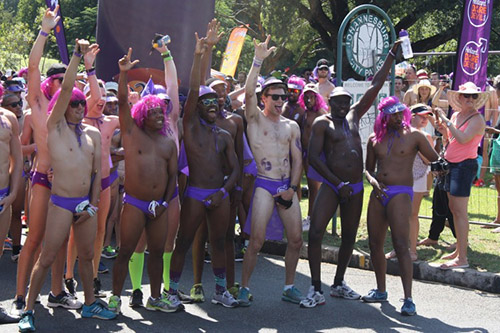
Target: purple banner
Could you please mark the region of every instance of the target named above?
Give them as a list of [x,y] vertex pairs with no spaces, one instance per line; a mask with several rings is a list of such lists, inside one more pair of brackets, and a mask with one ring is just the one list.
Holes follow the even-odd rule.
[[[61,5],[57,14],[60,18],[56,26],[53,30],[55,35],[59,50],[61,59],[64,64],[69,65],[69,59],[67,45],[64,30],[62,11],[61,12]],[[48,7],[53,11],[60,1],[57,0],[45,0]]]
[[140,87],[139,93],[151,76],[155,84],[164,84],[163,60],[156,50],[150,56],[151,42],[156,33],[170,36],[172,41],[168,46],[174,59],[180,84],[180,91],[185,94],[188,88],[190,69],[192,64],[195,42],[194,32],[198,32],[200,36],[205,36],[207,24],[214,16],[215,0],[159,0],[99,0],[98,5],[97,38],[100,49],[96,62],[97,76],[105,81],[116,80],[119,73],[118,60],[127,52],[129,47],[133,48],[132,59],[139,59],[140,63],[128,74],[130,86],[133,88]]
[[487,80],[487,68],[490,32],[491,23],[493,11],[493,0],[465,0],[461,35],[457,52],[457,66],[455,72],[453,86],[454,90],[458,90],[459,85],[469,81],[473,82],[484,91]]

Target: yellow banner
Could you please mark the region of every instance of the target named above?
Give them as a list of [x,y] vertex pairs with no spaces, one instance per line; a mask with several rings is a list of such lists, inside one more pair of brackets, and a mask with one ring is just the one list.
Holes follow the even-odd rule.
[[233,29],[227,44],[226,50],[224,54],[224,58],[222,62],[220,72],[226,75],[234,76],[239,59],[244,42],[247,31],[247,28],[243,27],[238,27]]

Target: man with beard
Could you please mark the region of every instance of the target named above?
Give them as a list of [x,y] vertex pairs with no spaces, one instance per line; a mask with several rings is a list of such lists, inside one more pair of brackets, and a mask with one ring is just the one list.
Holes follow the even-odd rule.
[[336,275],[333,284],[330,289],[330,296],[348,299],[359,299],[360,295],[351,289],[344,281],[345,272],[351,257],[359,223],[363,201],[363,155],[359,130],[359,121],[368,110],[377,96],[384,83],[390,68],[399,43],[397,41],[390,51],[382,67],[375,75],[369,88],[360,100],[351,106],[350,104],[352,97],[348,91],[341,87],[335,88],[330,96],[329,102],[331,109],[331,114],[318,117],[312,127],[312,132],[309,144],[309,163],[323,178],[323,182],[313,206],[309,236],[308,255],[311,274],[311,285],[306,299],[301,303],[301,307],[313,307],[326,303],[321,288],[320,266],[321,262],[321,245],[324,233],[329,222],[339,205],[341,209],[340,213],[342,232],[342,238]]
[[296,193],[302,169],[300,130],[296,123],[281,116],[283,105],[287,97],[286,91],[288,87],[281,81],[274,78],[268,79],[264,84],[261,98],[264,104],[264,111],[260,110],[257,103],[256,89],[258,73],[263,62],[275,49],[275,47],[267,48],[271,36],[267,36],[266,41],[258,44],[254,39],[255,54],[251,70],[247,79],[245,98],[246,102],[245,116],[248,123],[247,130],[249,140],[257,165],[258,170],[252,207],[250,242],[244,257],[242,273],[242,284],[238,296],[239,306],[250,306],[249,279],[256,264],[257,256],[265,240],[267,225],[276,206],[286,231],[288,243],[285,258],[285,268],[286,272],[285,283],[282,295],[282,300],[299,304],[302,299],[301,293],[294,285],[296,267],[302,242],[300,205]]
[[288,99],[285,103],[283,107],[283,111],[282,115],[287,118],[296,122],[300,125],[305,109],[299,105],[298,101],[304,87],[306,83],[302,78],[292,75],[289,79],[287,83],[288,89]]
[[335,87],[335,85],[329,81],[331,74],[328,61],[325,59],[320,59],[317,63],[316,67],[313,72],[318,81],[317,84],[318,90],[321,96],[323,97],[324,101],[328,101],[329,97],[331,93]]

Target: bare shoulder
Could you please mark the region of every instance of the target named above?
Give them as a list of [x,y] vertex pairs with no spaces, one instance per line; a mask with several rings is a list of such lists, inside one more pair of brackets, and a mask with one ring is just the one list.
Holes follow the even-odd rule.
[[284,124],[286,126],[290,128],[294,131],[296,130],[300,130],[299,125],[294,121],[289,119],[282,116],[280,118],[280,124]]
[[83,132],[87,134],[93,138],[91,139],[99,138],[100,140],[101,134],[100,132],[96,127],[82,123],[83,128]]
[[232,142],[232,140],[233,140],[231,135],[227,130],[220,128],[219,129],[219,133],[218,133],[224,140],[228,140]]
[[7,118],[12,125],[14,123],[12,122],[17,122],[17,119],[14,113],[4,108],[1,108],[0,106],[0,115],[4,115]]
[[229,114],[228,118],[230,119],[239,125],[239,124],[243,124],[243,118],[239,115],[235,113],[230,113],[232,114]]

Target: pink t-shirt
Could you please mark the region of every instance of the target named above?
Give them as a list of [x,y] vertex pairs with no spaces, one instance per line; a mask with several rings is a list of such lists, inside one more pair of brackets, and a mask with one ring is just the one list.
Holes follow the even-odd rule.
[[[468,159],[473,159],[477,158],[477,153],[478,147],[482,139],[483,135],[476,135],[468,142],[464,144],[459,143],[455,138],[452,138],[452,134],[448,128],[448,137],[452,139],[446,148],[445,155],[445,159],[449,162],[454,163],[458,163]],[[470,121],[470,118],[467,122],[457,129],[463,132],[465,131]],[[457,112],[452,117],[451,122],[456,126]]]

